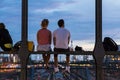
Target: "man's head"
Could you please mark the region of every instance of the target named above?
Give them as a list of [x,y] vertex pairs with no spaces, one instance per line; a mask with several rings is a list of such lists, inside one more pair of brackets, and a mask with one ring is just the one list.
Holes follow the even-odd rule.
[[61,18],[58,22],[58,26],[60,27],[64,27],[64,20],[62,19]]
[[48,19],[43,19],[41,23],[42,28],[47,28],[47,27],[49,23]]
[[0,23],[0,28],[5,28],[5,27],[4,23]]

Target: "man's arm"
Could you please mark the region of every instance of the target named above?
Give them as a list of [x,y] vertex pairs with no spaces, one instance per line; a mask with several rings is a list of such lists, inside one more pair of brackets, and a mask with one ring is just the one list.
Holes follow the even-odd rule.
[[53,37],[53,43],[55,47],[56,44],[56,37]]
[[54,30],[53,35],[53,43],[54,47],[56,44],[56,38],[55,34],[56,34]]
[[68,45],[70,41],[70,35],[68,38]]
[[69,45],[70,41],[70,36],[71,36],[69,31],[68,42]]

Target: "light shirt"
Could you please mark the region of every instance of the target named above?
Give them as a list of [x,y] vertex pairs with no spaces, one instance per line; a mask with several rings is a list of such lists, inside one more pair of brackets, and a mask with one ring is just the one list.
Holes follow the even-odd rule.
[[57,38],[56,39],[56,43],[55,48],[59,48],[68,49],[68,38],[70,37],[70,33],[67,29],[63,28],[60,28],[56,30],[53,32],[53,37]]

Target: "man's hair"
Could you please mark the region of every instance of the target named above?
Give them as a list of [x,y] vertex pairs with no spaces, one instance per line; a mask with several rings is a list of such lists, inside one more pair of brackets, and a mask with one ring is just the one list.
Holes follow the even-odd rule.
[[61,18],[58,22],[58,26],[61,27],[64,25],[64,20],[62,19]]

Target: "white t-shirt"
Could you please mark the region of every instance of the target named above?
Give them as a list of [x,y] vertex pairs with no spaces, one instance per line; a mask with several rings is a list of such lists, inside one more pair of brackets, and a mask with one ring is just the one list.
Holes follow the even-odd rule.
[[68,49],[68,38],[70,37],[70,33],[67,29],[63,28],[60,28],[56,30],[53,32],[53,37],[57,38],[56,39],[56,43],[55,48],[59,48]]

